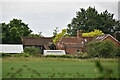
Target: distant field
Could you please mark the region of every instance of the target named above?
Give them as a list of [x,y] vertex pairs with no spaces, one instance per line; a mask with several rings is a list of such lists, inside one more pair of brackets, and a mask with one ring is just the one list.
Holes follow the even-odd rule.
[[[10,77],[17,78],[98,78],[101,74],[99,72],[97,67],[96,66],[95,61],[99,60],[97,59],[86,59],[82,60],[78,59],[74,59],[58,58],[49,58],[33,57],[24,58],[22,57],[14,57],[12,58],[3,58],[2,61],[2,71],[3,69],[2,77],[5,78],[12,78]],[[118,78],[118,60],[116,59],[99,59],[100,62],[104,69],[105,70],[109,72],[110,71],[112,72],[111,76],[114,78]],[[108,72],[107,74],[109,74]]]

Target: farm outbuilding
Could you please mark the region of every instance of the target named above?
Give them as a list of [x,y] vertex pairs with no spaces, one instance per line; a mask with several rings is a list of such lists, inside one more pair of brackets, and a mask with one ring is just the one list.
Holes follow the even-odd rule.
[[0,53],[23,53],[23,45],[21,44],[0,44]]
[[53,44],[52,37],[32,37],[26,36],[22,36],[21,39],[23,46],[23,48],[30,47],[42,49],[41,50],[40,54],[43,54],[44,50],[55,50],[56,48],[57,47]]

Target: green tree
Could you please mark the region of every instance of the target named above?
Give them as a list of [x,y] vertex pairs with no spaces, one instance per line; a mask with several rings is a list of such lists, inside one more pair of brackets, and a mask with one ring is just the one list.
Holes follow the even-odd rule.
[[[104,40],[106,41],[101,41],[91,42],[86,45],[86,47],[88,54],[92,57],[96,57],[94,56],[101,57],[115,57],[120,56],[119,52],[120,54],[120,49],[119,51],[120,48],[116,46],[113,42],[109,40]],[[91,48],[91,46],[92,46],[92,47]]]
[[17,43],[21,43],[20,36],[28,36],[32,31],[29,29],[28,24],[23,23],[22,20],[18,19],[14,19],[12,20],[7,24],[3,23],[2,24],[2,43],[14,43],[12,44]]
[[[68,35],[72,36],[76,36],[76,31],[79,30],[83,30],[83,32],[88,32],[86,33],[93,31],[94,29],[98,29],[103,31],[103,33],[107,34],[111,34],[112,36],[115,32],[119,34],[120,34],[120,21],[117,21],[117,20],[113,18],[114,14],[108,13],[108,11],[107,10],[103,12],[99,13],[98,12],[95,8],[89,7],[89,8],[85,10],[86,9],[81,8],[80,11],[76,12],[76,17],[73,18],[70,24],[68,24],[68,29],[67,27],[68,32],[67,30]],[[120,37],[119,35],[116,36],[119,36]]]
[[35,33],[32,34],[27,35],[30,37],[43,37],[42,32],[38,32],[38,34],[33,34]]
[[56,35],[54,39],[53,40],[53,41],[55,45],[57,41],[63,37],[68,36],[66,33],[68,31],[65,29],[63,29],[61,33],[57,34]]
[[27,36],[32,37],[41,37],[37,34],[30,34]]
[[2,24],[0,24],[0,43],[2,43]]
[[42,32],[37,32],[39,33],[39,37],[44,37],[42,34]]
[[58,27],[56,27],[53,32],[53,38],[57,36],[55,35],[57,35],[59,30],[58,31]]

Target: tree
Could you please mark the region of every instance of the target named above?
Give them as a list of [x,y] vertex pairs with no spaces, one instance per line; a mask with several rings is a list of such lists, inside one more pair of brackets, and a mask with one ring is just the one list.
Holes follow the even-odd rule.
[[88,33],[82,33],[82,36],[85,37],[94,37],[100,35],[104,35],[104,33],[100,30],[95,29],[95,30]]
[[37,32],[40,34],[35,34],[34,33],[32,34],[27,35],[30,37],[43,37],[42,32]]
[[2,43],[2,24],[0,24],[0,43]]
[[39,33],[39,37],[43,37],[42,32],[37,32]]
[[36,34],[30,34],[27,36],[32,37],[40,37],[40,35]]
[[[104,40],[106,41],[101,41],[91,42],[87,44],[86,45],[86,50],[90,56],[91,57],[97,57],[95,56],[100,57],[115,57],[120,56],[120,48],[113,43],[113,42],[109,40]],[[92,47],[91,48],[91,46],[92,46]]]
[[94,29],[98,29],[104,31],[102,32],[106,34],[110,34],[113,35],[116,31],[116,33],[120,33],[120,21],[118,21],[114,19],[113,18],[114,14],[108,13],[108,12],[107,10],[101,13],[97,13],[99,12],[94,8],[90,7],[86,10],[82,8],[81,7],[80,11],[76,12],[76,17],[73,18],[70,24],[68,24],[68,26],[67,31],[68,35],[72,36],[76,36],[76,31],[79,30],[83,30],[83,32],[88,32],[86,33],[93,31]]
[[21,43],[20,35],[21,36],[27,36],[33,31],[29,29],[28,24],[23,23],[22,20],[18,19],[15,19],[11,20],[8,24],[4,23],[2,23],[2,43],[14,43],[12,44],[17,43]]
[[57,41],[63,37],[68,36],[66,33],[68,31],[65,29],[63,29],[61,33],[57,34],[56,35],[56,36],[53,40],[53,41],[55,45]]
[[58,31],[58,27],[57,26],[53,32],[53,38],[57,36],[55,35],[57,35],[59,30]]

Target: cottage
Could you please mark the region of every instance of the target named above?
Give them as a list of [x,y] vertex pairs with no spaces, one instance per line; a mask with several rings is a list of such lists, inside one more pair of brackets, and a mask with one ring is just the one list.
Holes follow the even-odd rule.
[[29,47],[40,48],[42,50],[42,54],[44,50],[55,50],[56,49],[55,45],[54,45],[51,37],[33,37],[23,36],[22,38],[21,36],[21,40],[23,44],[24,49],[25,47]]
[[100,35],[93,38],[92,41],[99,41],[110,40],[116,45],[120,47],[120,42],[115,38],[111,35],[110,34],[106,34],[104,35]]
[[78,52],[83,52],[84,50],[84,44],[88,43],[89,42],[94,38],[92,37],[83,37],[82,35],[82,31],[77,31],[77,37],[64,37],[59,40],[56,45],[57,49],[64,50],[65,50],[67,54],[73,54],[73,55]]
[[82,31],[80,30],[81,31],[77,31],[77,37],[64,37],[59,40],[56,45],[57,49],[61,50],[65,50],[66,53],[74,55],[78,52],[84,52],[85,48],[84,45],[92,41],[101,41],[109,39],[110,40],[117,45],[120,46],[120,42],[112,36],[110,34],[95,36],[97,37],[83,37],[82,35]]

